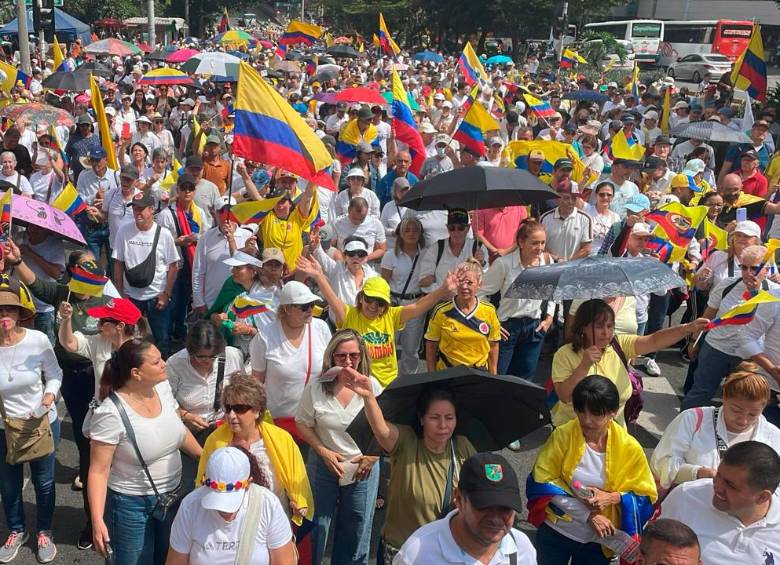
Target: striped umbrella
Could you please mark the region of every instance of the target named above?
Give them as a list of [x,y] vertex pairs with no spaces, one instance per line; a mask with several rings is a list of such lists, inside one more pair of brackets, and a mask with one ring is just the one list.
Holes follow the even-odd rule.
[[241,61],[240,59],[227,53],[219,52],[203,52],[192,58],[182,65],[182,70],[188,73],[195,74],[202,74],[222,76],[237,76],[238,65]]
[[152,70],[145,74],[140,81],[141,84],[156,85],[186,85],[191,86],[194,84],[192,79],[186,73],[176,69],[165,67],[161,67]]
[[115,38],[108,38],[106,39],[97,41],[89,44],[83,49],[87,54],[98,55],[114,55],[123,57],[140,54],[143,52],[137,46],[131,43],[119,40]]
[[214,43],[222,45],[238,45],[245,44],[251,41],[255,41],[253,37],[248,33],[242,30],[229,30],[220,34],[219,34],[213,38]]
[[200,53],[199,50],[190,48],[184,48],[176,51],[170,54],[165,60],[169,63],[182,63],[189,60]]

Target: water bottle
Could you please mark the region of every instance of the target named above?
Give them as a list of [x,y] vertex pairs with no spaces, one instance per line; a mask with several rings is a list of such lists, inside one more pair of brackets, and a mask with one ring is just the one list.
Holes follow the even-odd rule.
[[575,480],[571,485],[574,492],[577,497],[581,499],[587,499],[592,498],[595,494],[594,490],[583,485],[580,480]]

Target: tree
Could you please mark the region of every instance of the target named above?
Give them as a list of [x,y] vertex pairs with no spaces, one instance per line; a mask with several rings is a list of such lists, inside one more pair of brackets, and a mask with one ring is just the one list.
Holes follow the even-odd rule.
[[626,48],[618,42],[614,35],[608,32],[598,32],[588,31],[582,37],[583,41],[582,56],[590,62],[594,66],[598,67],[600,62],[608,58],[610,54],[616,54],[622,63],[628,54]]

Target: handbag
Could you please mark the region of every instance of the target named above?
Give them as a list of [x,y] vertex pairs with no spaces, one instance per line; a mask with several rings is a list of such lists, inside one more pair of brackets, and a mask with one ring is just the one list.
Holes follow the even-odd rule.
[[157,225],[151,250],[148,256],[140,263],[132,268],[126,269],[124,274],[128,284],[135,288],[144,288],[148,286],[153,282],[156,270],[156,251],[161,231],[161,227]]
[[152,512],[152,517],[160,522],[164,522],[169,516],[173,507],[178,503],[183,493],[183,487],[181,483],[172,491],[165,493],[160,493],[157,488],[152,478],[147,465],[139,449],[132,426],[124,407],[114,391],[108,396],[116,407],[121,418],[128,437],[157,499],[157,503]]
[[629,364],[626,356],[618,342],[613,336],[610,346],[611,345],[620,359],[627,373],[632,389],[631,395],[627,401],[624,408],[624,417],[627,424],[632,423],[636,421],[643,407],[642,390],[643,392],[643,381],[641,375],[634,371]]
[[15,465],[42,458],[53,453],[55,449],[53,436],[48,417],[48,413],[40,417],[26,418],[9,417],[6,412],[2,397],[0,397],[0,411],[5,425],[6,455],[6,462],[10,465]]

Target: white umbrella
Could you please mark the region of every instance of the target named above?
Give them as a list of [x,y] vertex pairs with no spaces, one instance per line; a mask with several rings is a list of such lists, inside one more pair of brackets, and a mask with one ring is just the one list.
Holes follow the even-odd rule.
[[[234,69],[240,64],[241,60],[237,57],[224,52],[212,51],[201,53],[192,59],[193,63],[188,64],[189,62],[182,65],[182,70],[189,73],[222,76],[231,75],[230,71]],[[196,66],[193,65],[196,60],[198,61]],[[231,68],[228,65],[236,65]]]
[[342,70],[342,66],[335,64],[323,64],[317,66],[315,75],[323,71],[332,71],[338,73]]

